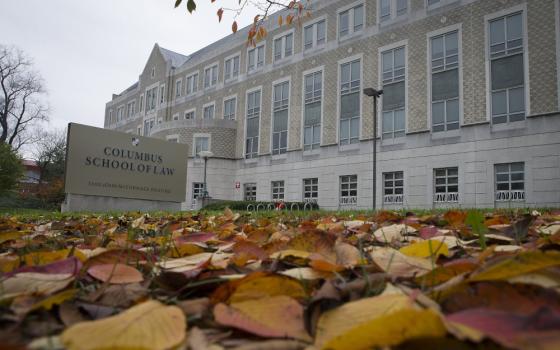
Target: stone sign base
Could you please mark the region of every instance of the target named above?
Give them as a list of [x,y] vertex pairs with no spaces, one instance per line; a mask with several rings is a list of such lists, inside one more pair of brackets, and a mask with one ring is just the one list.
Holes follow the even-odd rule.
[[147,200],[137,199],[121,198],[101,196],[70,194],[66,194],[66,198],[61,207],[61,212],[78,212],[83,211],[98,212],[121,211],[181,211],[181,203],[164,201]]

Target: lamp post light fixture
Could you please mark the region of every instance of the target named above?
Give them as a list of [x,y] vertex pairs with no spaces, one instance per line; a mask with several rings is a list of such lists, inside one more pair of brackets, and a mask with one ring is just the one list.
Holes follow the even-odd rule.
[[374,212],[376,209],[376,183],[377,185],[376,176],[376,170],[377,146],[376,142],[377,132],[377,99],[383,94],[383,90],[377,90],[373,88],[366,88],[362,91],[366,96],[373,97],[373,165],[372,174],[373,178],[372,195],[372,208]]
[[207,198],[208,197],[207,184],[207,162],[209,157],[210,159],[213,155],[213,153],[209,151],[202,151],[198,153],[199,156],[204,159],[204,185],[203,198]]

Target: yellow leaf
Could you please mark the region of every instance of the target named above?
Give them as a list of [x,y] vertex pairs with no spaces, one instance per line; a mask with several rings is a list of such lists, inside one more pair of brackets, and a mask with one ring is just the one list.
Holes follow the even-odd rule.
[[23,256],[23,260],[27,266],[35,266],[48,264],[57,261],[62,260],[68,257],[69,253],[69,249],[63,249],[63,250],[43,252],[35,252],[29,253]]
[[273,275],[254,279],[240,285],[231,296],[229,300],[232,303],[239,302],[252,299],[256,299],[264,297],[271,297],[281,295],[290,296],[297,299],[301,299],[306,298],[307,294],[301,284],[296,280],[286,277],[278,275]]
[[0,244],[11,240],[15,240],[27,233],[25,232],[20,232],[15,231],[13,232],[6,232],[0,233]]
[[411,244],[400,249],[399,251],[404,254],[413,257],[422,258],[426,258],[435,257],[436,259],[441,255],[449,256],[449,250],[446,243],[440,241],[432,240],[428,240],[420,242]]
[[186,243],[187,244],[182,244],[174,247],[171,252],[171,256],[174,258],[178,258],[180,257],[193,255],[203,253],[204,249],[196,244]]
[[135,306],[115,316],[93,321],[83,322],[74,325],[64,331],[61,337],[62,342],[68,350],[133,349],[160,350],[173,348],[183,342],[186,336],[186,319],[180,308],[176,306],[167,306],[157,301],[151,300]]
[[41,295],[48,295],[54,293],[67,287],[74,279],[72,274],[49,274],[41,273],[25,272],[23,273],[19,273],[2,281],[1,288],[0,300],[10,299],[22,295],[28,295],[32,294]]
[[78,289],[69,289],[46,298],[35,304],[31,307],[30,311],[35,310],[42,308],[49,310],[55,305],[60,305],[65,301],[70,299],[74,297],[78,291]]
[[560,252],[552,251],[545,252],[537,251],[530,251],[526,252],[522,252],[510,258],[501,261],[487,268],[470,278],[471,281],[505,280],[506,279],[536,271],[549,267],[560,265]]
[[19,267],[20,261],[19,257],[15,256],[3,256],[1,257],[0,258],[0,272],[5,273],[11,272],[12,271],[18,267]]
[[391,346],[399,344],[405,341],[417,338],[430,338],[445,337],[446,331],[439,315],[431,310],[403,309],[366,322],[335,338],[327,342],[323,348],[335,350],[338,349],[347,349],[351,348],[355,350],[364,349],[368,349]]
[[[346,334],[357,327],[381,316],[412,307],[413,303],[409,297],[402,294],[387,294],[379,296],[361,299],[356,301],[347,303],[335,309],[325,312],[320,318],[317,327],[317,332],[315,342],[316,348],[324,348],[326,344],[335,339]],[[354,348],[353,345],[345,348]]]

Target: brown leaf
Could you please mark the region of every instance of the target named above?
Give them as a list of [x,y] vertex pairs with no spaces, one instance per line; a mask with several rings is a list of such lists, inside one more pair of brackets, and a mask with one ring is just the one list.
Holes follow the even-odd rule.
[[104,264],[102,265],[97,265],[93,266],[88,269],[88,274],[97,279],[103,282],[107,282],[113,284],[123,284],[141,282],[143,281],[143,277],[141,273],[136,269],[132,267],[122,264]]

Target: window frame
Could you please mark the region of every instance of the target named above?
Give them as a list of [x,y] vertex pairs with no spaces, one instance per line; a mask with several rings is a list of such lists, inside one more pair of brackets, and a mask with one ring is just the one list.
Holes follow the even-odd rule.
[[[219,79],[219,62],[217,61],[204,67],[203,72],[203,86],[204,90],[214,88],[218,85]],[[210,80],[211,78],[210,83],[207,87],[206,82],[206,77],[207,77],[206,73],[209,69],[211,75]],[[214,79],[213,69],[216,69],[215,80]]]
[[[202,119],[205,120],[212,120],[216,119],[216,106],[215,101],[212,101],[202,105]],[[213,108],[212,113],[212,118],[206,118],[206,109],[211,107]]]
[[199,158],[198,154],[196,151],[196,141],[197,139],[206,138],[208,139],[208,150],[209,152],[212,148],[212,138],[210,133],[194,133],[192,137],[192,147],[193,157],[195,158]]
[[411,4],[410,0],[406,0],[407,4],[406,13],[398,15],[397,6],[398,0],[389,0],[390,4],[390,9],[389,18],[382,20],[381,17],[381,0],[377,0],[377,22],[379,26],[382,26],[390,24],[402,19],[407,18],[411,11]]
[[[442,167],[434,167],[432,171],[433,177],[432,184],[433,196],[432,200],[434,204],[438,204],[461,203],[461,186],[460,181],[461,179],[459,166],[444,166]],[[449,178],[453,178],[455,177],[458,179],[456,184],[457,188],[457,192],[449,192],[449,186],[454,186],[455,184],[449,182]],[[441,187],[442,185],[446,188],[445,192],[437,192],[436,189],[437,186]],[[436,174],[438,170],[445,170],[445,176],[437,176]],[[457,169],[457,176],[449,175],[449,170]],[[445,178],[445,184],[437,184],[437,178]],[[439,200],[440,193],[444,198]]]
[[[192,96],[196,94],[199,90],[199,80],[200,74],[199,76],[199,71],[195,71],[185,76],[185,96]],[[191,87],[193,89],[190,93],[188,92],[189,86],[189,79],[192,78],[193,83]],[[193,78],[196,77],[196,79]]]
[[[401,205],[404,203],[405,189],[405,179],[403,170],[399,170],[395,171],[388,171],[382,173],[382,187],[383,205]],[[398,186],[394,183],[399,180],[403,181],[402,182],[402,186]],[[388,181],[392,181],[392,187],[387,187],[386,185]],[[387,189],[391,189],[393,193],[391,194],[387,194],[385,193]],[[402,190],[402,194],[395,193],[398,188]],[[386,178],[390,175],[392,176],[390,179]],[[395,177],[400,174],[401,178]],[[393,200],[389,200],[390,197]],[[400,198],[398,197],[400,194]]]
[[[280,202],[285,201],[285,181],[283,180],[275,180],[271,181],[271,201],[276,202]],[[276,189],[276,194],[275,192]]]
[[[241,52],[237,52],[227,57],[224,59],[223,78],[224,82],[229,82],[238,80],[239,76],[241,72]],[[238,58],[239,62],[239,66],[238,68],[237,75],[233,76],[233,69],[234,65],[233,65],[235,57],[236,58]],[[230,75],[229,79],[226,75],[227,70],[226,68],[227,66],[227,62],[230,61],[231,59],[232,65],[231,77]]]
[[[245,161],[256,161],[260,154],[261,130],[262,113],[263,97],[263,90],[262,85],[260,86],[249,89],[245,92],[244,116],[244,127],[243,150],[243,157]],[[247,121],[248,107],[248,98],[250,94],[257,92],[258,90],[260,94],[259,103],[258,129],[257,144],[257,148],[256,152],[251,153],[251,157],[247,157],[247,138],[248,125]]]
[[[266,65],[266,40],[262,40],[264,41],[258,43],[253,47],[251,47],[251,46],[247,48],[246,57],[246,70],[247,74],[251,74],[258,71],[262,70]],[[258,49],[262,47],[263,49],[263,62],[262,66],[258,67]],[[250,65],[250,56],[252,51],[254,51],[255,59],[255,67],[251,69],[250,68],[249,63]]]
[[[158,104],[159,84],[155,83],[145,89],[145,112],[148,113],[154,113],[158,108]],[[149,104],[148,93],[150,93],[150,98],[155,99],[151,102],[154,102],[152,107],[148,108]],[[155,94],[153,96],[152,94],[155,90]]]
[[[273,62],[276,63],[284,62],[294,57],[296,53],[295,50],[295,29],[293,28],[276,35],[272,39],[272,54]],[[292,50],[290,55],[286,56],[286,41],[288,35],[291,35],[292,45]],[[276,59],[276,40],[281,40],[281,53],[280,58]]]
[[[126,108],[125,117],[127,119],[133,119],[136,114],[136,99],[133,99],[126,104]],[[132,109],[132,113],[129,113],[130,110],[129,107],[132,106],[131,111]]]
[[[243,186],[243,200],[246,201],[256,201],[257,199],[257,183],[255,182],[250,182],[248,183],[244,183]],[[253,196],[250,197],[247,195],[249,188]]]
[[[238,107],[237,94],[233,95],[232,95],[224,97],[222,105],[223,105],[222,112],[222,119],[226,120],[230,120],[234,121],[237,120],[237,109]],[[230,100],[235,100],[233,114],[233,119],[226,119],[226,114],[225,116],[226,107],[225,109],[226,102],[232,101]]]
[[[272,82],[271,99],[271,117],[270,140],[270,151],[273,156],[277,156],[279,155],[286,154],[289,148],[290,124],[290,119],[291,108],[290,103],[292,100],[292,90],[291,75],[277,80]],[[275,113],[274,102],[274,91],[276,86],[284,83],[288,83],[288,101],[286,109],[287,111],[287,126],[285,131],[286,133],[286,149],[283,153],[281,146],[279,149],[279,153],[274,153],[273,143],[274,133],[274,117]]]
[[[325,47],[328,41],[328,19],[327,15],[322,15],[322,16],[315,18],[312,20],[304,23],[302,27],[302,44],[301,51],[305,53],[306,52],[311,52],[321,49]],[[323,20],[325,24],[325,33],[324,42],[321,44],[317,44],[317,33],[318,23],[322,22]],[[312,46],[308,48],[305,47],[305,29],[311,26],[312,28]]]
[[[530,87],[531,83],[529,73],[529,64],[530,66],[529,55],[528,41],[527,6],[525,2],[484,16],[485,44],[485,62],[486,84],[486,119],[492,127],[501,126],[510,126],[512,123],[524,123],[531,114]],[[524,120],[509,122],[509,114],[507,123],[493,123],[492,112],[492,94],[491,69],[490,38],[490,22],[499,18],[516,14],[519,12],[522,16],[522,29],[523,33],[522,37],[523,43],[524,86],[525,112]]]
[[[175,99],[180,98],[183,94],[183,79],[180,77],[175,80],[175,93],[174,95]],[[177,89],[177,86],[180,85],[179,89]]]
[[320,148],[322,144],[323,138],[323,129],[324,109],[325,85],[324,87],[325,75],[325,66],[324,65],[302,72],[302,97],[301,104],[302,108],[301,125],[301,145],[304,152],[310,152],[314,150],[312,142],[312,146],[310,150],[305,150],[305,109],[306,103],[305,78],[309,75],[315,74],[321,71],[321,84],[322,88],[321,95],[321,117],[319,129],[319,144],[318,148]]
[[[337,9],[336,15],[337,19],[336,34],[337,40],[340,41],[346,40],[360,35],[365,32],[367,25],[367,14],[366,1],[360,0]],[[362,29],[355,31],[354,28],[354,9],[362,4],[363,7],[363,18]],[[348,10],[349,15],[348,24],[348,34],[341,36],[340,33],[340,15]]]
[[[430,32],[426,34],[427,40],[427,76],[429,77],[427,80],[427,90],[428,98],[427,102],[428,120],[428,124],[431,134],[442,135],[450,133],[458,132],[464,124],[464,107],[463,84],[463,60],[462,37],[462,23],[458,23]],[[459,122],[458,129],[447,130],[447,123],[445,123],[445,130],[433,132],[432,107],[432,62],[431,51],[432,39],[439,36],[449,34],[456,31],[457,32],[458,42],[458,92]],[[445,68],[444,70],[438,71],[438,73],[446,71]],[[447,115],[445,117],[447,121]]]
[[[310,202],[311,203],[318,203],[319,195],[319,180],[318,176],[313,178],[303,178],[302,181],[302,202],[306,203]],[[307,184],[306,185],[306,181],[311,181],[311,183]],[[306,187],[310,187],[309,191],[308,189],[307,191]],[[306,197],[306,194],[309,194],[309,197]],[[313,188],[316,187],[315,189]]]
[[[353,207],[357,206],[359,192],[358,191],[359,182],[358,181],[358,174],[352,174],[350,175],[339,175],[339,186],[338,191],[339,203],[339,207]],[[343,184],[348,184],[348,189],[344,190],[348,192],[348,196],[343,196]],[[350,185],[355,184],[355,188],[356,196],[351,196],[350,194],[353,189]],[[344,200],[344,198],[348,198],[348,200]],[[355,181],[352,180],[355,178]]]
[[[336,137],[337,143],[340,147],[344,147],[359,143],[362,138],[363,106],[362,107],[363,101],[362,92],[364,72],[363,69],[363,65],[364,59],[363,54],[359,54],[352,56],[348,57],[337,62],[338,67],[337,94],[337,118]],[[359,60],[360,64],[360,85],[357,91],[359,98],[359,112],[358,135],[358,140],[352,144],[350,136],[348,144],[341,144],[340,139],[341,127],[342,95],[342,91],[341,87],[342,83],[342,66],[349,63],[352,63]],[[349,130],[351,136],[351,120],[350,122]],[[353,118],[349,118],[350,120]]]
[[[501,203],[522,202],[526,201],[526,196],[527,192],[526,185],[526,162],[522,161],[517,162],[501,163],[494,163],[494,201]],[[523,190],[512,190],[512,183],[523,183]],[[516,164],[521,164],[524,169],[521,171],[512,171],[512,165]],[[498,174],[508,174],[508,181],[498,181]],[[502,172],[498,173],[498,166],[505,166],[506,164],[508,167],[508,172],[506,173]],[[512,180],[512,174],[523,174],[523,180]],[[498,190],[498,184],[502,184],[507,182],[508,186],[508,190]],[[500,198],[503,193],[504,198]]]
[[[195,120],[196,118],[196,108],[191,108],[193,109],[189,109],[185,111],[184,111],[183,115],[183,119],[186,120]],[[187,118],[187,114],[189,114],[192,113],[193,117],[194,118]]]
[[[378,48],[378,84],[382,89],[384,85],[383,80],[383,53],[403,47],[404,47],[404,62],[405,76],[404,80],[405,90],[405,105],[404,109],[405,119],[404,137],[388,138],[383,139],[382,134],[383,136],[383,98],[379,104],[378,102],[377,111],[377,122],[378,128],[376,136],[381,139],[382,143],[403,143],[408,132],[409,128],[408,124],[409,108],[410,108],[409,101],[409,61],[408,57],[409,53],[409,46],[408,39],[399,41]],[[394,115],[393,117],[393,123],[394,121]],[[394,127],[393,129],[393,135],[394,133]]]

